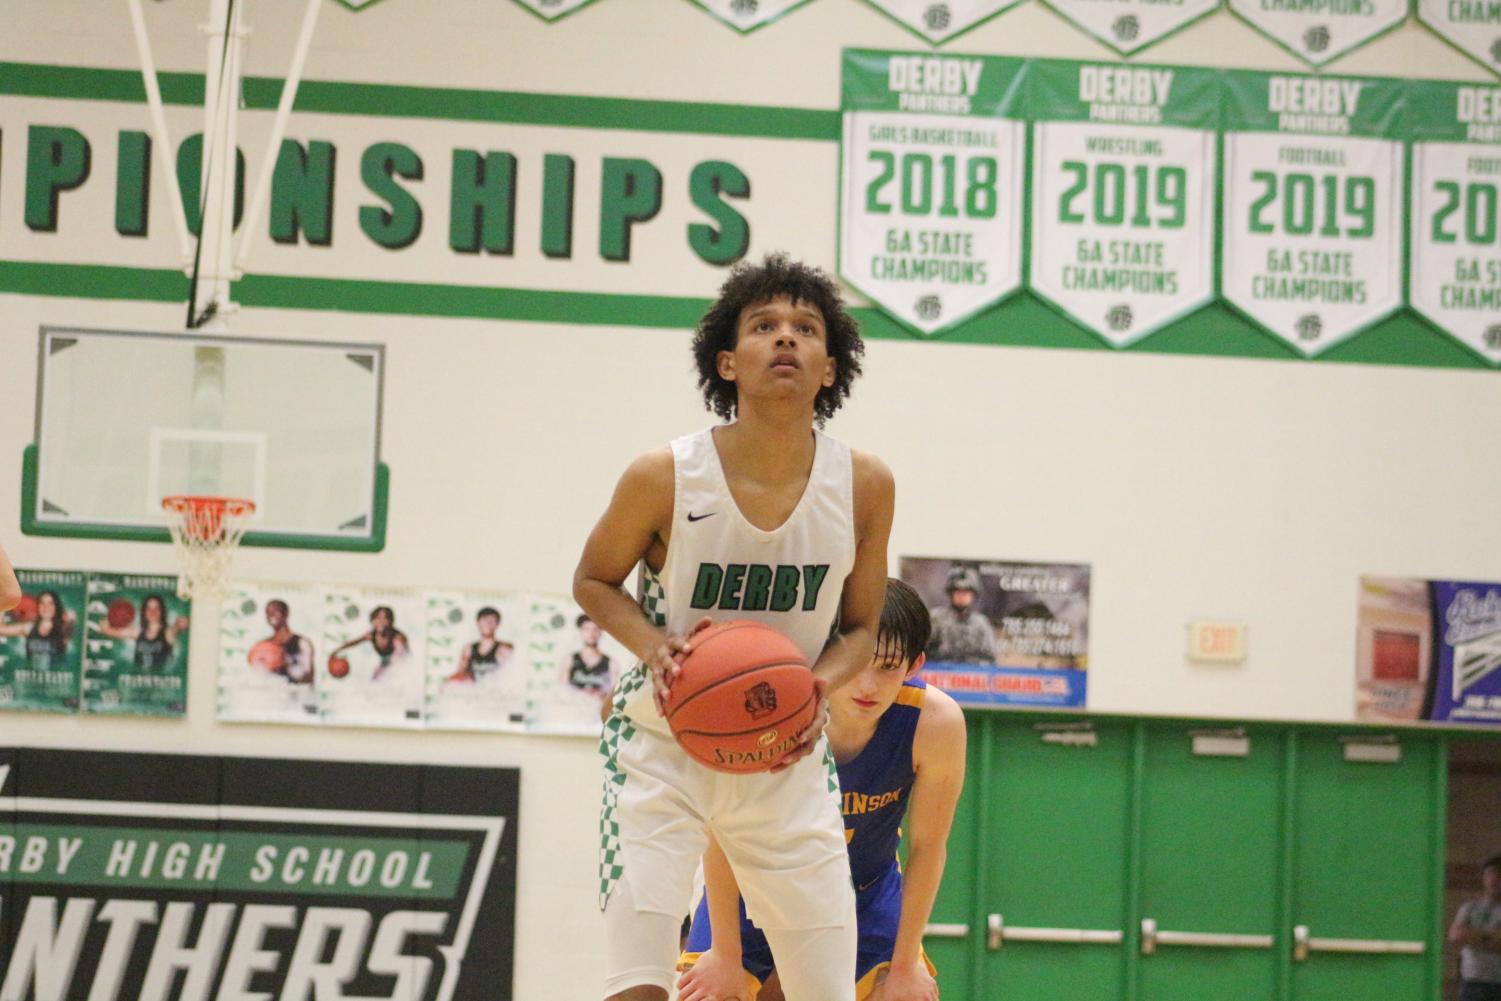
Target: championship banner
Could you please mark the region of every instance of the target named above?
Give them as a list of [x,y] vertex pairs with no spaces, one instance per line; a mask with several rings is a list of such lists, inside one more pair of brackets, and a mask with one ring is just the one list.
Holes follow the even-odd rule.
[[357,998],[361,1001],[511,1001],[513,970],[519,771],[510,769],[65,751],[0,748],[0,992],[7,998],[131,1001],[152,998]]
[[1493,72],[1501,75],[1501,6],[1489,0],[1417,0],[1417,18],[1445,40]]
[[967,706],[1084,706],[1087,692],[1090,566],[1080,565],[902,557],[900,578],[910,584],[930,607],[932,634],[921,676]]
[[1493,364],[1501,364],[1501,255],[1497,255],[1501,222],[1501,88],[1430,81],[1414,81],[1409,85],[1411,153],[1411,240],[1408,296],[1413,310]]
[[1129,55],[1140,51],[1219,9],[1222,0],[1180,0],[1176,3],[1162,3],[1155,0],[1119,0],[1106,4],[1093,0],[1045,0],[1047,5],[1085,32],[1123,55]]
[[23,595],[18,606],[0,618],[0,709],[72,713],[79,710],[85,598],[85,576],[82,572],[17,569],[16,573]]
[[550,22],[558,20],[571,14],[595,1],[593,0],[514,0],[526,9],[544,20]]
[[1421,720],[1501,726],[1501,583],[1436,581],[1408,578],[1362,577],[1357,636],[1357,718],[1400,721]]
[[219,635],[217,719],[222,722],[258,722],[316,724],[320,721],[315,686],[314,664],[322,651],[322,621],[325,598],[320,588],[304,584],[234,582],[222,601]]
[[90,573],[87,580],[87,626],[82,685],[82,709],[89,713],[180,717],[186,714],[190,612],[190,602],[177,596],[177,579],[173,577]]
[[1225,299],[1304,355],[1313,356],[1357,334],[1394,312],[1402,305],[1403,233],[1403,145],[1396,139],[1405,86],[1397,80],[1275,75],[1233,71],[1225,73],[1228,96],[1224,143],[1223,244],[1220,275]]
[[423,719],[425,630],[428,612],[426,598],[418,592],[401,590],[376,590],[331,586],[325,591],[323,641],[326,652],[315,659],[316,688],[322,721],[335,725],[421,727]]
[[811,0],[693,0],[694,3],[722,22],[743,33],[748,33],[774,21]]
[[1030,287],[1041,297],[1119,349],[1213,300],[1214,228],[1220,79],[1216,71],[1163,67],[1080,64],[1051,62],[1034,65],[1028,79],[1034,121]]
[[842,78],[843,125],[840,212],[840,268],[842,277],[896,319],[925,335],[935,335],[996,304],[1021,285],[1025,139],[1022,104],[1023,60],[994,57],[927,56],[845,49]]
[[975,27],[1021,2],[1021,0],[866,0],[875,8],[909,30],[935,45],[940,45]]
[[524,595],[435,592],[427,595],[426,682],[424,721],[429,727],[521,732],[525,730],[531,673],[527,655],[530,603]]
[[1275,42],[1314,67],[1320,67],[1355,50],[1404,21],[1409,11],[1409,0],[1228,0],[1231,10]]

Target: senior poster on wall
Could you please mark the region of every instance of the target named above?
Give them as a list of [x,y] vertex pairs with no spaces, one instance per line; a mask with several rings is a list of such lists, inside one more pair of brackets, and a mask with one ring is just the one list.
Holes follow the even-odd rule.
[[346,586],[327,586],[325,593],[322,638],[326,652],[314,660],[320,714],[324,722],[339,725],[420,727],[423,723],[425,643],[428,610],[426,596],[418,591],[365,589]]
[[1090,573],[1089,565],[915,557],[901,559],[901,578],[913,586],[929,606],[933,629],[922,676],[966,705],[1084,706],[1086,699]]
[[123,574],[91,573],[87,581],[87,626],[82,683],[82,707],[85,712],[102,714],[180,716],[186,712],[190,615],[190,603],[178,596],[176,577]]
[[85,576],[84,572],[16,569],[23,596],[17,606],[0,619],[0,709],[71,713],[78,711],[83,643],[83,612],[85,605]]
[[1215,71],[1167,67],[1098,65],[1049,62],[1034,66],[1028,81],[1034,118],[1030,287],[1040,296],[1113,345],[1122,348],[1213,300],[1213,237],[1220,83]]
[[315,686],[314,662],[322,651],[323,589],[303,583],[255,582],[237,581],[231,585],[221,603],[218,668],[217,719],[227,722],[269,722],[316,724],[320,721]]
[[1379,720],[1421,720],[1501,726],[1501,583],[1491,583],[1368,576],[1361,578],[1357,636],[1357,718]]
[[1224,295],[1235,307],[1308,357],[1320,353],[1381,321],[1402,305],[1403,143],[1395,138],[1404,91],[1403,81],[1230,72],[1225,75],[1227,91],[1222,276]]
[[625,647],[604,631],[573,602],[562,598],[534,597],[531,608],[532,627],[528,643],[533,673],[528,728],[532,733],[566,735],[597,736],[601,731],[602,711],[620,674],[635,662]]
[[1025,139],[1021,104],[1024,61],[993,57],[946,57],[845,50],[842,79],[843,138],[840,208],[840,270],[844,278],[895,318],[924,335],[936,334],[997,303],[1021,285]]
[[1413,309],[1491,363],[1501,363],[1501,254],[1496,253],[1501,225],[1501,88],[1433,81],[1413,81],[1408,88],[1410,134],[1416,141],[1412,144],[1409,297]]

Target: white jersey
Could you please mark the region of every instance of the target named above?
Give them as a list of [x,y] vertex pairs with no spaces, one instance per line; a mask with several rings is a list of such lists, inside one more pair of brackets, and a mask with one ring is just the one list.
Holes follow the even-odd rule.
[[[849,446],[815,430],[815,457],[805,491],[790,517],[774,531],[761,531],[743,516],[731,494],[710,429],[672,441],[675,474],[674,505],[666,559],[660,575],[642,567],[642,608],[671,634],[684,634],[704,616],[717,620],[747,619],[766,623],[793,639],[812,665],[827,644],[836,623],[845,581],[853,566],[855,553],[852,462]],[[633,721],[664,733],[667,725],[655,709],[649,683],[629,692],[623,710]]]

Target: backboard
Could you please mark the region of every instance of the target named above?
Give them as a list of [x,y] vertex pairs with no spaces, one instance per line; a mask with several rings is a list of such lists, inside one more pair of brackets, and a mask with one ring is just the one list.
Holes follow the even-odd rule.
[[383,549],[388,475],[379,458],[384,349],[381,345],[43,327],[40,332],[35,443],[27,449],[23,479],[23,531],[40,535],[168,541],[161,499],[172,494],[213,495],[250,499],[257,505],[243,545],[376,551]]

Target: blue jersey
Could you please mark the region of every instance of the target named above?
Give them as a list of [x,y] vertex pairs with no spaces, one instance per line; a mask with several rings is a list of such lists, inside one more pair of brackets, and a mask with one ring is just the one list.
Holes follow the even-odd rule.
[[915,775],[912,756],[913,741],[927,684],[915,677],[903,684],[895,701],[881,717],[869,742],[855,758],[837,766],[852,878],[857,890],[881,877],[895,862],[903,817]]
[[[874,989],[876,974],[890,964],[900,917],[902,880],[896,856],[901,822],[915,777],[912,756],[912,745],[925,693],[926,683],[916,678],[906,681],[893,704],[883,714],[869,742],[855,758],[837,767],[852,877],[855,886],[858,931],[857,998],[866,999]],[[746,914],[743,899],[740,904],[742,960],[747,971],[764,983],[775,965],[765,936]],[[710,945],[712,940],[706,898],[700,900],[678,970],[687,970]]]

